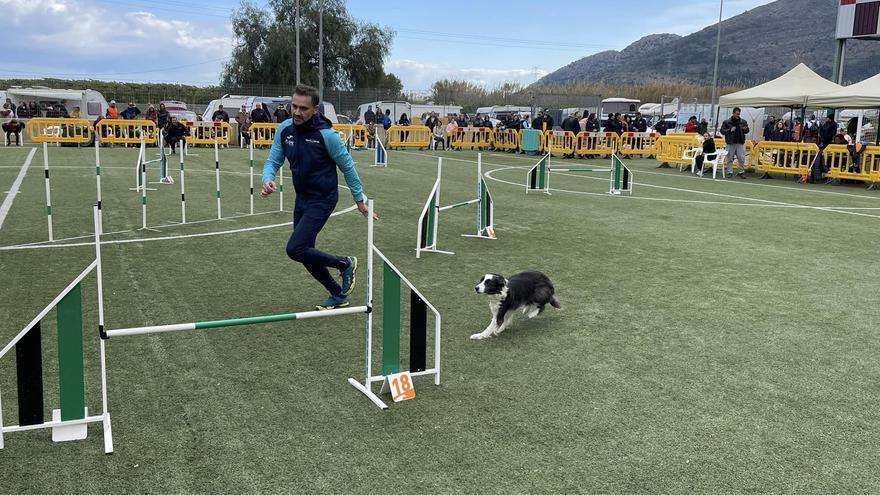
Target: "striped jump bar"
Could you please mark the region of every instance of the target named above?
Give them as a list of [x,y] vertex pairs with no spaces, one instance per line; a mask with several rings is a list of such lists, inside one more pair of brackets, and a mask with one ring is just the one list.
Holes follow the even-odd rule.
[[343,308],[321,311],[314,311],[260,316],[231,319],[164,325],[137,327],[105,331],[107,338],[116,337],[168,332],[206,329],[258,324],[292,320],[298,320],[352,314],[369,313],[373,310],[368,306],[356,306],[354,307]]

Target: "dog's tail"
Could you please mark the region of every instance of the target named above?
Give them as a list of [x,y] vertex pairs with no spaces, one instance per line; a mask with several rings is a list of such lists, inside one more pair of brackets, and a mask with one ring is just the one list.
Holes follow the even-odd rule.
[[551,299],[549,303],[550,303],[550,305],[558,309],[560,309],[562,308],[561,304],[558,299],[554,295]]

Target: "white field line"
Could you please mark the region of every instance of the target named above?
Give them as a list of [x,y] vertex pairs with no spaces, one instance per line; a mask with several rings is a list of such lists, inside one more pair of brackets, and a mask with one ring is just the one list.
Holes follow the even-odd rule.
[[0,228],[1,228],[16,196],[18,195],[20,187],[37,149],[36,147],[32,148],[20,170],[13,184],[7,194],[0,208]]
[[[633,182],[634,185],[697,194],[702,194],[763,203],[780,207],[799,209],[812,209],[834,213],[876,218],[880,218],[880,216],[851,211],[847,208],[839,208],[835,206],[817,206],[792,203],[718,193],[665,186],[637,182]],[[559,175],[563,175],[580,178],[607,182],[611,179],[600,177],[592,177],[559,172],[555,173]],[[493,180],[523,187],[525,185],[500,180],[490,176],[488,171],[485,175]],[[471,164],[472,160],[456,158],[446,158],[452,161],[463,161]],[[403,152],[409,154],[425,156],[434,156],[423,153]],[[506,169],[524,169],[527,167],[507,166]],[[560,192],[583,193],[579,191],[571,191],[552,189]],[[634,199],[649,199],[636,196],[622,196]],[[499,165],[483,161],[485,165],[499,166]],[[602,193],[586,193],[592,195],[605,195]],[[667,200],[684,202],[684,200],[673,200],[666,198]],[[719,202],[705,202],[707,203],[722,204]],[[862,198],[866,196],[850,195]],[[659,201],[665,198],[654,198]],[[785,189],[796,190],[792,188]]]
[[[130,239],[107,241],[102,241],[100,245],[139,243],[155,241],[172,240],[215,236],[263,230],[281,227],[291,227],[292,222],[288,221],[283,223],[230,230],[181,235],[158,237],[139,239]],[[75,247],[94,246],[95,242],[84,242],[82,243],[58,244],[34,245],[18,245],[14,246],[0,247],[0,251],[43,249]],[[344,209],[334,212],[330,215],[331,217],[340,215],[355,210],[358,206],[352,205]]]
[[[808,194],[820,194],[835,195],[858,198],[867,200],[876,201],[880,200],[880,196],[874,195],[847,193],[841,192],[820,190],[803,187],[795,187],[781,186],[763,183],[757,183],[753,181],[736,181],[724,179],[713,179],[714,182],[722,182],[744,186],[771,188]],[[503,155],[504,157],[528,161],[533,165],[538,161],[529,157],[512,154]],[[668,177],[676,177],[676,175],[669,173],[648,171],[639,169],[637,173],[642,174],[656,175]],[[702,178],[681,174],[681,177],[686,179],[706,181],[709,178]],[[591,160],[602,162],[604,159]],[[582,163],[579,159],[574,163]],[[566,161],[573,162],[571,159]],[[447,155],[443,155],[445,159]]]

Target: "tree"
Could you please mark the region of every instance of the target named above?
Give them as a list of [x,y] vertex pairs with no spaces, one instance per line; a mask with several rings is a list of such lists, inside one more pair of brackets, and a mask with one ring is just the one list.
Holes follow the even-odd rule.
[[[302,83],[318,86],[319,11],[323,8],[323,52],[324,86],[345,89],[381,87],[383,83],[401,82],[397,78],[384,72],[384,65],[394,34],[391,30],[377,25],[357,21],[350,16],[342,0],[300,0],[300,69]],[[242,86],[255,83],[267,84],[292,85],[296,83],[296,71],[295,0],[269,0],[266,10],[246,0],[232,15],[232,24],[235,42],[230,59],[224,66],[220,79],[225,86]]]

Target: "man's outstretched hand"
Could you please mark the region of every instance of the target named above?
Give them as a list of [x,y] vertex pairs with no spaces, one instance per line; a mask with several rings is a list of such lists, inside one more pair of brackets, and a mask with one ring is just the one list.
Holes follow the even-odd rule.
[[[357,208],[362,214],[363,216],[368,217],[369,213],[369,210],[365,201],[358,201],[360,202],[356,202]],[[376,220],[380,219],[379,218],[378,214],[374,212],[372,217]]]
[[261,198],[265,198],[272,194],[276,189],[276,183],[270,180],[263,183],[261,193],[260,191]]

